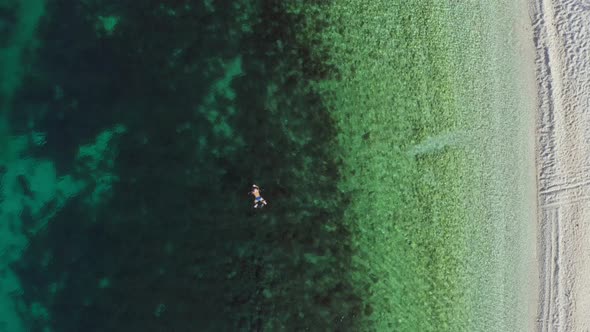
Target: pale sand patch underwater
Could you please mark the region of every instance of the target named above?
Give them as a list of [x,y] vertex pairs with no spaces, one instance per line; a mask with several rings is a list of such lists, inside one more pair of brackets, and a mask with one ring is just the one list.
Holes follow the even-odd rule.
[[590,139],[590,3],[586,1],[562,0],[534,0],[531,5],[535,38],[539,105],[537,129],[538,144],[537,148],[538,168],[539,213],[538,249],[540,278],[539,301],[536,324],[536,331],[588,331],[590,326],[590,240],[589,200],[590,196],[590,150],[588,146]]
[[468,256],[467,273],[471,275],[466,286],[473,313],[469,331],[526,331],[534,326],[537,299],[536,294],[537,285],[530,280],[536,280],[537,267],[535,253],[536,202],[535,147],[535,116],[536,112],[534,62],[534,48],[527,1],[495,2],[478,3],[477,7],[488,15],[481,15],[473,26],[476,32],[462,32],[471,37],[463,52],[459,48],[455,51],[457,64],[458,80],[463,82],[458,99],[460,105],[464,105],[464,115],[474,143],[467,147],[471,167],[465,176],[471,184],[466,190],[469,216],[465,225],[465,233],[470,235],[468,247],[471,251]]

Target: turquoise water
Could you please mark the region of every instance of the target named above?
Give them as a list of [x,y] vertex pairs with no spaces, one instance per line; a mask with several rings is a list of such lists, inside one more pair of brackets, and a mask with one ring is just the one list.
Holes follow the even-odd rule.
[[[173,3],[156,1],[126,2],[107,0],[82,2],[29,0],[21,3],[7,1],[0,3],[0,35],[7,38],[0,51],[1,90],[0,150],[0,232],[4,246],[2,286],[10,290],[0,301],[3,323],[13,331],[140,331],[525,331],[530,295],[525,285],[532,269],[534,216],[533,101],[528,89],[529,71],[522,52],[528,40],[521,33],[526,4],[507,1],[448,3],[444,1],[374,1],[336,0],[319,4],[296,1],[252,1]],[[269,206],[256,211],[247,193],[253,182],[261,186]]]

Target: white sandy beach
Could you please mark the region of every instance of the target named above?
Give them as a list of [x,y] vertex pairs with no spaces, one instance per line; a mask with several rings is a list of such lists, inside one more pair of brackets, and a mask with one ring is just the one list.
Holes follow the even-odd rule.
[[539,299],[535,331],[590,331],[590,128],[590,0],[534,0],[531,4],[535,43],[539,106],[537,126],[537,155],[539,206],[538,254],[539,264]]

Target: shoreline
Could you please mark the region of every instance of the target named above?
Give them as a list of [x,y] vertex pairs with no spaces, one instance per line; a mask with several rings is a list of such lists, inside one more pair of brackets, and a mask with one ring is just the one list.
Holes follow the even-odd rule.
[[[537,254],[540,244],[536,235],[538,220],[538,175],[536,171],[537,163],[537,130],[536,125],[539,99],[537,86],[537,75],[535,37],[535,32],[530,4],[531,0],[520,2],[521,7],[518,11],[522,14],[512,27],[516,34],[517,48],[522,56],[519,60],[521,65],[519,75],[522,79],[523,94],[528,100],[525,110],[531,113],[531,124],[525,136],[531,137],[527,151],[534,153],[529,158],[530,170],[535,170],[531,176],[529,181],[533,182],[532,190],[526,193],[532,195],[529,199],[531,203],[530,209],[534,211],[531,220],[524,220],[529,223],[528,231],[533,235],[526,235],[531,242],[530,248],[535,252],[523,258],[527,266],[523,269],[525,273],[524,280],[525,285],[519,294],[521,301],[527,305],[525,329],[529,331],[536,331],[537,309],[540,300],[538,290],[540,286],[539,279],[539,262]],[[514,318],[518,320],[519,316]]]
[[[472,271],[469,278],[471,291],[465,294],[470,302],[472,322],[469,330],[508,330],[521,331],[530,330],[535,320],[537,287],[529,281],[537,274],[536,241],[537,213],[537,185],[535,157],[536,86],[534,57],[535,51],[527,1],[485,4],[479,9],[482,13],[479,19],[472,23],[480,33],[471,38],[472,50],[464,55],[457,66],[458,77],[457,82],[463,82],[459,89],[459,105],[464,105],[465,128],[471,135],[471,141],[466,148],[469,165],[465,175],[467,208],[469,213],[464,232],[469,235],[467,259],[467,268]],[[458,16],[456,25],[460,30],[466,20]],[[462,49],[457,48],[454,54],[462,54]]]
[[587,275],[590,271],[590,224],[585,220],[588,213],[586,205],[590,196],[590,153],[583,148],[590,139],[590,117],[586,109],[589,102],[590,62],[587,58],[589,47],[584,41],[590,37],[590,17],[585,6],[568,0],[533,0],[531,6],[536,54],[538,97],[537,145],[538,201],[538,228],[539,296],[535,331],[584,331],[590,329],[590,319],[587,314],[590,309],[590,301],[584,297],[590,287]]

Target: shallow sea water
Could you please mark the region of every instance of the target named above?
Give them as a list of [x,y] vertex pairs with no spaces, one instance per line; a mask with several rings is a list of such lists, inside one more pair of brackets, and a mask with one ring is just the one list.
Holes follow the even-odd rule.
[[527,13],[523,3],[502,2],[449,4],[441,1],[402,3],[335,1],[330,11],[343,26],[327,30],[326,38],[336,54],[332,60],[341,71],[341,81],[334,83],[333,113],[340,128],[338,142],[343,148],[343,179],[338,188],[354,192],[355,199],[344,215],[354,232],[353,284],[364,287],[363,296],[372,314],[362,317],[363,329],[413,331],[489,331],[524,330],[530,322],[531,291],[528,281],[534,270],[535,177],[534,154],[534,98],[527,87],[533,71],[520,58],[528,40],[518,40],[517,26],[529,24],[519,16]]

